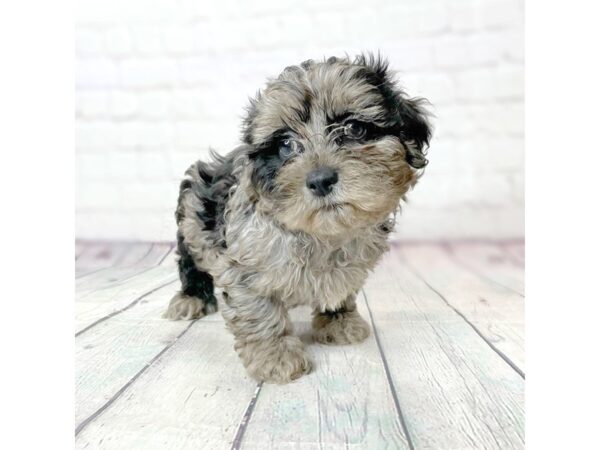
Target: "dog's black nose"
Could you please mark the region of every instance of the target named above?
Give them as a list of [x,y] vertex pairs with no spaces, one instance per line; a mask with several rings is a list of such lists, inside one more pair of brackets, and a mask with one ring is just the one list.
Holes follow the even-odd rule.
[[309,173],[306,179],[306,185],[313,194],[317,196],[326,196],[333,190],[333,186],[338,182],[338,175],[336,171],[329,167],[322,167]]

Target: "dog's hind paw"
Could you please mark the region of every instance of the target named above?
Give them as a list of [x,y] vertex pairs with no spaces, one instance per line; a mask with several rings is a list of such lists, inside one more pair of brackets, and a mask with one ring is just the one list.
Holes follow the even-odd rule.
[[197,297],[189,296],[182,293],[178,292],[171,300],[167,309],[163,314],[162,317],[172,320],[189,320],[198,319],[217,310],[216,304],[208,303]]

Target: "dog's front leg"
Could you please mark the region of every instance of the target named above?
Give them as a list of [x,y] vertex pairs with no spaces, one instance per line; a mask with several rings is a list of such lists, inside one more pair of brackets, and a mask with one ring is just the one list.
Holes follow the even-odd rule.
[[292,325],[287,312],[283,304],[277,300],[261,297],[254,297],[243,289],[229,289],[223,293],[224,303],[223,314],[229,329],[233,332],[235,339],[235,348],[249,374],[256,380],[282,384],[290,382],[310,372],[312,365],[302,343],[298,337],[292,335]]
[[357,343],[363,341],[369,336],[369,325],[359,314],[356,307],[355,294],[352,294],[344,301],[340,307],[333,311],[325,310],[326,311],[314,310],[312,324],[315,340],[321,343],[330,345],[335,344],[339,345]]

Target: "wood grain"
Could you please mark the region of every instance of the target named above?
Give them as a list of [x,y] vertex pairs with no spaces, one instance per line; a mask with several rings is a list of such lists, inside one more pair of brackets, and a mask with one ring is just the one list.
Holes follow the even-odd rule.
[[511,262],[520,267],[525,267],[525,244],[521,242],[516,243],[506,243],[500,244],[501,248],[505,251]]
[[[289,385],[283,386],[265,384],[262,388],[254,411],[244,436],[242,448],[252,449],[261,448],[277,449],[290,447],[301,448],[389,448],[402,449],[409,448],[394,403],[390,387],[387,382],[378,349],[372,336],[361,344],[349,346],[330,346],[314,343],[311,336],[310,309],[303,307],[292,311],[296,334],[301,336],[314,363],[313,372]],[[363,317],[367,317],[363,299],[359,298],[358,306]]]
[[107,401],[157,354],[190,324],[185,321],[171,321],[160,318],[170,294],[170,287],[166,286],[149,295],[137,305],[119,316],[101,323],[91,332],[83,334],[76,339],[76,390],[79,401],[76,406],[76,421],[78,425]]
[[443,248],[449,252],[451,258],[454,258],[457,263],[487,281],[495,283],[512,291],[522,296],[524,295],[524,272],[521,267],[516,267],[511,259],[500,245],[492,244],[476,244],[467,243],[459,245],[453,244],[449,244]]
[[[102,269],[76,279],[76,292],[80,296],[87,292],[92,292],[99,289],[105,289],[118,284],[122,284],[131,278],[142,273],[159,264],[172,250],[172,246],[168,244],[137,243],[132,245],[120,261],[111,267]],[[174,265],[172,270],[176,271]]]
[[[79,334],[104,318],[118,314],[124,309],[133,306],[151,292],[164,286],[168,286],[172,296],[178,288],[178,277],[173,268],[155,267],[130,279],[126,283],[117,285],[104,289],[88,292],[76,293],[75,312],[75,321],[76,333]],[[169,298],[165,295],[165,307],[168,302]]]
[[[435,245],[422,245],[416,246],[406,245],[390,256],[390,263],[400,266],[403,260],[407,268],[414,270],[417,276],[438,293],[439,297],[462,314],[485,338],[491,345],[504,355],[517,367],[519,372],[524,372],[525,359],[524,344],[524,299],[513,290],[479,276],[463,266],[457,264],[454,258],[442,247]],[[522,271],[521,268],[510,266],[514,272]],[[461,254],[474,255],[473,251],[468,253],[461,250]]]
[[388,254],[367,283],[365,292],[390,370],[401,407],[405,414],[409,435],[416,448],[523,448],[524,432],[524,417],[523,406],[524,380],[496,354],[465,321],[419,278],[400,264],[398,258]]
[[[452,246],[451,251],[439,245],[408,245],[393,248],[372,275],[357,303],[362,315],[375,324],[375,333],[359,345],[335,347],[312,342],[309,308],[299,308],[291,313],[297,332],[305,342],[315,365],[312,373],[286,386],[260,385],[248,378],[233,348],[233,340],[219,313],[194,322],[171,322],[160,317],[178,285],[174,251],[161,260],[138,244],[130,244],[127,249],[85,243],[76,264],[85,275],[77,280],[76,323],[80,333],[76,338],[76,424],[80,425],[76,440],[76,448],[134,449],[183,448],[231,448],[237,435],[236,447],[255,449],[427,448],[436,449],[523,448],[523,378],[501,355],[508,357],[518,370],[524,364],[523,333],[523,298],[513,291],[522,279],[521,247]],[[98,262],[98,254],[110,255]]]
[[114,244],[116,243],[88,243],[85,248],[76,261],[75,274],[76,278],[82,277],[99,270],[115,265],[126,253],[129,245],[125,243]]
[[[76,448],[135,449],[160,449],[164,448],[183,449],[225,449],[230,447],[247,405],[255,391],[256,383],[247,377],[233,349],[233,338],[226,330],[223,323],[201,319],[193,324],[183,336],[156,360],[105,409],[77,435]],[[150,330],[146,327],[134,332],[130,330],[135,323],[123,324],[128,331],[116,332],[124,335],[116,341],[111,332],[104,332],[104,347],[110,355],[103,355],[98,349],[96,355],[90,355],[87,368],[79,363],[81,374],[79,386],[86,392],[85,403],[83,392],[78,393],[78,402],[88,404],[90,398],[98,398],[102,401],[110,396],[107,385],[112,386],[111,392],[137,370],[152,353],[144,348],[154,346],[153,353],[183,327],[188,326],[188,322],[172,322],[156,320]],[[95,382],[83,378],[83,374],[99,370],[93,366],[99,359],[105,362],[99,366],[105,372],[94,376]],[[111,370],[116,361],[120,368]],[[86,414],[93,408],[86,406]],[[81,406],[78,413],[85,415]],[[153,312],[148,311],[148,315],[155,316]]]

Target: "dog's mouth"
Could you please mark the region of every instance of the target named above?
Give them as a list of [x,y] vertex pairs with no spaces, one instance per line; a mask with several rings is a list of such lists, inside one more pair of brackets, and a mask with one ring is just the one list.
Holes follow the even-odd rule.
[[343,213],[351,213],[356,211],[356,207],[348,202],[343,202],[331,201],[318,206],[314,210],[314,212],[338,214]]
[[337,202],[333,203],[329,203],[324,205],[317,209],[321,210],[326,211],[336,212],[346,207],[351,206],[349,203],[341,202]]

